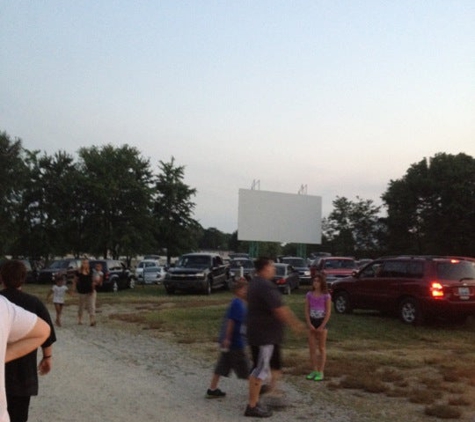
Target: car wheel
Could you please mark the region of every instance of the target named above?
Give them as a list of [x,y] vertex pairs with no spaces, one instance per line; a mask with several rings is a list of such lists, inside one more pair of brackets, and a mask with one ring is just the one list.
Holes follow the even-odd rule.
[[340,292],[335,295],[334,303],[335,311],[340,314],[351,313],[352,310],[348,294],[345,292]]
[[399,308],[399,316],[402,322],[406,324],[422,324],[422,314],[418,302],[413,298],[406,298],[401,301]]
[[284,293],[284,294],[289,295],[291,294],[291,289],[292,291],[290,284],[288,284],[285,286]]
[[135,279],[133,278],[132,277],[129,281],[128,286],[130,289],[134,289],[135,287]]
[[112,290],[115,294],[119,289],[119,287],[117,281],[118,280],[113,280],[112,286]]
[[212,290],[211,281],[209,280],[207,280],[204,292],[206,295],[210,295]]

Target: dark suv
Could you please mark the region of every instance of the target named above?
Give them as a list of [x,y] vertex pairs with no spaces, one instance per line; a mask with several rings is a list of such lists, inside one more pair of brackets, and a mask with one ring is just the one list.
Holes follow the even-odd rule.
[[419,324],[428,319],[440,317],[463,321],[470,315],[475,315],[475,259],[462,257],[414,256],[400,256],[376,259],[349,277],[335,281],[332,286],[332,298],[334,302],[334,308],[337,313],[348,313],[355,309],[368,309],[397,314],[404,323],[411,324]]
[[46,268],[41,269],[38,274],[37,281],[38,283],[49,284],[53,283],[55,276],[63,274],[67,276],[67,281],[72,283],[75,273],[79,270],[81,263],[81,259],[69,258],[65,259],[55,260]]
[[103,291],[116,292],[122,289],[133,288],[135,282],[130,272],[122,261],[118,260],[107,259],[99,260],[89,260],[90,269],[93,270],[97,263],[101,264],[103,275],[103,281],[102,286],[97,289],[99,291]]
[[167,293],[172,294],[177,290],[181,290],[185,291],[196,290],[201,291],[209,295],[213,289],[228,287],[228,280],[230,275],[229,268],[224,262],[220,255],[211,253],[191,253],[182,255],[174,267],[169,269],[165,277],[164,284]]

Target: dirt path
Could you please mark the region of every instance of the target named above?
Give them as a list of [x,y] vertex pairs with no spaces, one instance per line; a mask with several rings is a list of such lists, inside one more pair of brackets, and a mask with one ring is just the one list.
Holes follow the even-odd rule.
[[[250,420],[243,415],[247,399],[247,383],[234,377],[222,380],[220,387],[229,394],[225,399],[209,400],[204,398],[213,367],[190,353],[185,346],[178,346],[161,339],[154,338],[141,331],[135,333],[118,329],[102,314],[96,327],[75,325],[76,306],[66,307],[63,327],[57,329],[58,340],[54,347],[54,369],[50,374],[40,379],[40,395],[32,399],[30,410],[30,420],[41,422],[144,422],[148,421],[173,422],[200,422]],[[315,421],[356,422],[362,419],[327,404],[317,403],[284,382],[283,387],[289,406],[274,412],[271,420],[275,422],[300,421]]]

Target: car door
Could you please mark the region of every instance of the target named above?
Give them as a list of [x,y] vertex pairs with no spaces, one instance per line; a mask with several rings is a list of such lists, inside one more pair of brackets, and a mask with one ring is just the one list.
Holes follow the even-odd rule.
[[225,285],[226,279],[226,266],[225,266],[223,261],[220,256],[214,256],[212,260],[213,283],[216,286]]
[[366,309],[373,309],[383,311],[393,311],[399,294],[401,279],[405,277],[406,267],[406,262],[402,260],[387,260],[389,261],[377,262],[370,266],[372,268],[367,272],[368,267],[361,273],[359,286],[360,286],[361,301]]

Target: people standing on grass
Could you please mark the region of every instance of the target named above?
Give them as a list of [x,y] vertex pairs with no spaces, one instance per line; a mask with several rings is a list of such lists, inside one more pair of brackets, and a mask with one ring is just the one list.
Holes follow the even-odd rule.
[[[27,271],[22,261],[12,260],[4,263],[0,268],[0,277],[4,287],[0,294],[16,305],[36,315],[49,324],[49,337],[41,344],[42,358],[39,364],[37,364],[37,348],[21,358],[13,360],[5,365],[5,381],[8,411],[11,422],[26,422],[28,418],[29,407],[31,396],[38,396],[38,374],[43,375],[49,373],[52,367],[53,344],[56,340],[54,329],[48,310],[41,300],[35,296],[26,293],[21,290],[26,279]],[[4,317],[2,313],[1,320]]]
[[49,292],[47,296],[46,300],[49,300],[53,295],[53,303],[55,308],[56,314],[55,324],[59,327],[61,326],[61,317],[65,301],[65,294],[67,293],[71,295],[69,289],[66,285],[66,274],[60,274],[55,277],[55,284]]
[[247,311],[245,302],[247,295],[248,283],[246,279],[242,278],[235,283],[234,290],[235,297],[232,300],[226,311],[219,337],[220,355],[214,371],[210,385],[206,395],[207,398],[221,398],[227,395],[217,387],[221,376],[228,377],[232,369],[240,379],[248,379],[250,367],[248,359],[245,352],[246,342],[245,337],[246,327],[245,323]]
[[331,296],[328,290],[325,274],[317,273],[312,279],[312,290],[306,294],[305,303],[305,317],[309,331],[308,336],[308,340],[311,368],[311,372],[306,376],[306,380],[321,381],[324,379],[324,371],[326,360],[326,344],[328,329],[328,323],[331,313]]
[[274,262],[268,258],[260,257],[255,262],[256,275],[249,284],[248,293],[248,317],[247,321],[248,341],[251,348],[253,363],[253,368],[249,378],[249,399],[244,415],[251,417],[270,417],[273,411],[258,403],[259,396],[263,382],[270,379],[269,391],[275,390],[278,381],[281,376],[282,363],[281,356],[281,346],[283,339],[285,325],[289,325],[297,333],[305,333],[305,326],[293,313],[288,306],[284,305],[282,295],[275,284],[271,281],[275,273]]
[[76,272],[73,284],[74,288],[78,293],[79,297],[78,318],[78,324],[82,325],[83,316],[84,310],[88,311],[90,326],[96,326],[95,309],[95,291],[92,272],[90,268],[89,261],[88,259],[82,259],[79,271]]

